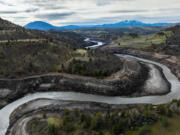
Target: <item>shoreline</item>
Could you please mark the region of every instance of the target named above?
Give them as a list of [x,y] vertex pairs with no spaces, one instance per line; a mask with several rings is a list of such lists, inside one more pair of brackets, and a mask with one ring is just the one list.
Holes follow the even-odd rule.
[[175,56],[170,55],[166,55],[153,52],[148,52],[135,49],[129,48],[108,48],[109,45],[105,45],[107,46],[103,46],[106,48],[100,48],[103,50],[109,52],[113,54],[114,53],[134,56],[137,57],[146,59],[154,61],[162,64],[167,66],[167,67],[171,69],[171,71],[179,80],[180,82],[180,59],[179,59]]

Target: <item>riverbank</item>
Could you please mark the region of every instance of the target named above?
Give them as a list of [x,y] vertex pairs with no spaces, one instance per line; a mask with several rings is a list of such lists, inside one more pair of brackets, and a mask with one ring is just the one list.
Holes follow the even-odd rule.
[[141,58],[152,60],[160,63],[167,66],[167,67],[171,69],[172,73],[174,73],[180,81],[180,58],[176,57],[178,56],[166,55],[160,54],[152,52],[147,52],[134,49],[124,48],[108,48],[108,46],[105,46],[105,47],[101,49],[108,51],[112,53],[123,54],[135,56]]
[[[152,127],[161,122],[161,126],[158,126],[161,133],[166,128],[172,127],[174,122],[179,120],[174,120],[179,117],[179,101],[175,100],[168,104],[160,105],[154,105],[156,106],[145,104],[133,105],[111,105],[102,103],[88,102],[69,101],[57,100],[43,99],[39,99],[27,103],[17,108],[11,115],[11,121],[10,126],[6,135],[18,135],[22,133],[24,135],[28,135],[34,133],[43,134],[44,129],[45,130],[44,134],[48,133],[50,127],[47,125],[53,125],[55,126],[54,130],[59,131],[64,135],[68,135],[72,133],[76,135],[80,135],[76,131],[80,129],[82,131],[88,135],[90,135],[94,132],[101,132],[104,134],[109,133],[110,135],[123,134],[130,135],[135,132],[137,134],[142,131],[137,129],[145,127]],[[95,124],[99,123],[98,128],[91,128],[94,127],[94,121],[102,121]],[[65,128],[67,120],[72,125]],[[88,122],[89,124],[84,125],[84,122]],[[173,133],[177,129],[173,128]],[[152,132],[155,131],[151,128]],[[118,128],[114,128],[115,125]],[[172,121],[168,121],[171,119]],[[114,130],[119,129],[121,130]]]
[[68,111],[74,112],[74,110],[78,110],[79,114],[87,114],[92,116],[93,114],[102,112],[101,113],[104,115],[107,115],[116,111],[120,112],[123,111],[133,108],[137,107],[137,105],[114,105],[102,103],[90,102],[69,101],[58,100],[42,99],[38,99],[24,104],[16,109],[14,111],[11,115],[10,120],[10,125],[6,133],[6,135],[20,135],[17,133],[22,133],[22,131],[25,131],[25,133],[27,132],[26,130],[28,129],[27,125],[29,121],[30,121],[34,118],[42,118],[44,113],[45,115],[46,113],[46,117],[59,116],[59,117],[63,116],[65,110],[70,110]]
[[[179,118],[179,101],[175,100],[168,104],[160,105],[154,105],[156,106],[145,104],[141,104],[135,105],[137,104],[127,105],[117,105],[100,103],[92,102],[66,101],[61,100],[40,99],[31,101],[18,107],[18,108],[13,111],[10,118],[11,122],[6,135],[19,135],[23,133],[23,135],[29,135],[29,133],[35,132],[42,135],[42,131],[47,130],[45,133],[49,132],[48,131],[47,128],[49,124],[55,125],[57,127],[56,130],[61,132],[61,134],[66,135],[70,134],[72,131],[75,135],[79,135],[76,131],[80,129],[90,135],[92,130],[97,132],[101,131],[104,133],[108,132],[112,135],[115,135],[114,131],[118,130],[112,130],[115,123],[119,124],[118,120],[126,120],[126,123],[120,124],[119,128],[124,130],[120,130],[119,133],[122,133],[126,135],[138,134],[144,126],[153,127],[159,123],[161,123],[161,126],[158,126],[161,133],[164,128],[172,129],[173,122],[179,121],[175,118]],[[92,129],[92,123],[93,119],[97,114],[101,116],[102,120],[99,124],[101,125],[104,123],[107,127],[102,128],[98,130],[96,129]],[[74,128],[71,130],[64,130],[67,128],[64,128],[66,119],[71,118],[70,124],[71,122]],[[89,126],[81,127],[82,123],[82,118],[88,117]],[[176,128],[173,128],[172,133],[176,132]],[[153,130],[153,128],[149,128],[154,132],[158,132],[157,130]],[[111,123],[113,120],[117,121],[114,123]],[[167,124],[163,124],[165,120]],[[108,124],[109,122],[112,124]],[[78,124],[78,126],[75,125]]]
[[[76,92],[72,93],[64,92],[58,92],[52,93],[54,92],[44,93],[36,93],[31,95],[27,95],[27,96],[12,103],[5,107],[0,111],[0,115],[4,115],[5,116],[0,119],[1,125],[0,124],[1,134],[3,135],[5,133],[8,127],[9,122],[8,120],[10,115],[16,108],[25,103],[32,100],[42,98],[59,99],[63,100],[67,100],[84,101],[82,102],[89,101],[93,101],[101,103],[116,104],[126,104],[124,105],[131,104],[135,104],[133,103],[139,104],[143,104],[141,103],[148,104],[158,104],[167,103],[172,101],[172,99],[176,98],[178,99],[180,94],[179,93],[178,85],[179,83],[173,75],[169,70],[168,68],[155,62],[142,59],[141,61],[147,62],[150,63],[157,65],[159,65],[163,70],[164,75],[166,76],[168,80],[172,85],[172,90],[169,94],[161,96],[156,96],[140,97],[132,98],[112,97],[106,97],[93,95],[85,94],[81,94]],[[176,81],[177,81],[178,84],[175,85]],[[129,57],[131,56],[126,56]],[[172,79],[173,77],[173,81]]]
[[103,41],[96,38],[85,38],[84,41],[86,42],[86,46],[83,46],[87,49],[94,49],[102,47],[106,45],[107,45],[108,42],[107,41]]
[[[80,76],[68,74],[51,74],[36,76],[29,77],[18,79],[0,79],[0,91],[1,91],[0,95],[1,107],[3,107],[8,104],[22,97],[27,94],[31,93],[42,92],[52,92],[56,91],[71,92],[78,92],[92,94],[96,95],[115,96],[127,96],[131,97],[135,92],[141,93],[143,90],[142,86],[143,86],[145,82],[148,78],[149,70],[148,72],[148,67],[144,64],[135,61],[129,60],[127,60],[124,64],[123,68],[121,72],[118,76],[118,77],[110,79],[100,79],[89,77]],[[146,95],[150,95],[148,92]],[[136,94],[136,96],[141,96],[137,94]]]
[[[171,101],[171,95],[169,99],[162,98],[167,96],[159,96],[145,97],[133,98],[111,97],[107,97],[97,96],[85,94],[79,94],[75,92],[73,93],[69,93],[65,92],[64,94],[59,92],[60,93],[56,92],[54,96],[52,92],[48,92],[50,93],[44,93],[44,96],[43,93],[38,95],[38,93],[36,94],[27,96],[20,100],[9,105],[3,109],[2,110],[0,113],[4,114],[7,114],[7,118],[9,118],[8,114],[10,115],[12,111],[14,111],[15,108],[22,104],[34,99],[43,98],[45,97],[55,99],[75,100],[79,101],[80,100],[84,102],[87,101],[93,101],[105,103],[112,104],[110,103],[117,104],[123,104],[144,103],[148,103],[159,104],[163,102],[169,102],[170,99]],[[4,135],[3,132],[5,132],[7,128],[8,124],[6,117],[0,119],[2,126],[0,126],[2,130],[2,135]],[[50,91],[54,89],[51,89],[47,88],[47,86],[51,86],[49,82],[48,84],[48,81],[46,81],[42,83],[43,85],[39,84],[44,87],[45,87],[47,91]],[[39,79],[38,78],[35,82],[36,82],[39,83]],[[165,74],[166,70],[163,69],[163,73]],[[34,81],[31,80],[31,85],[34,83]],[[54,79],[50,78],[46,80],[52,80]],[[129,64],[131,65],[130,67],[134,68],[132,65],[133,64]],[[24,80],[23,80],[23,82],[28,82]],[[31,78],[25,78],[28,79],[33,79]],[[72,76],[69,77],[72,79]],[[129,70],[127,70],[128,72],[129,74]],[[167,78],[168,80],[169,82],[169,78]],[[38,91],[34,91],[32,92],[36,92]],[[128,69],[130,68],[125,68]],[[174,91],[173,89],[173,91],[172,94]],[[37,75],[36,77],[38,77]],[[135,69],[136,71],[136,68]],[[33,87],[32,88],[33,90]]]

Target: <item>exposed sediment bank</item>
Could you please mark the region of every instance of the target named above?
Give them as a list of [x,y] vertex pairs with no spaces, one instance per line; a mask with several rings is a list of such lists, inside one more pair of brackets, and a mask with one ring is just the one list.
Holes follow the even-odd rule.
[[178,79],[180,80],[180,58],[176,57],[178,56],[167,55],[151,52],[147,52],[133,49],[125,48],[102,48],[112,53],[122,54],[134,56],[141,58],[142,58],[155,61],[167,66],[167,67],[171,69],[171,72],[175,74]]

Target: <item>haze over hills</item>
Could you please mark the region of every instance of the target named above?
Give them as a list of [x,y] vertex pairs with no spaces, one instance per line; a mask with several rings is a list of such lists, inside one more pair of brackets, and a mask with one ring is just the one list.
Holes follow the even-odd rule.
[[124,20],[126,21],[122,21],[117,23],[111,24],[95,25],[69,25],[60,27],[52,25],[46,22],[41,21],[37,21],[29,23],[23,27],[30,29],[44,30],[55,29],[70,29],[87,28],[105,28],[122,27],[128,27],[133,26],[137,27],[150,26],[165,26],[170,24],[172,23],[144,23],[139,21],[133,20]]

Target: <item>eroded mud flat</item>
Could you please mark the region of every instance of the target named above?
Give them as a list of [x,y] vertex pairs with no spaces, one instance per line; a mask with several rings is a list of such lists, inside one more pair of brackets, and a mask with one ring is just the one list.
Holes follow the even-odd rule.
[[145,82],[143,89],[145,93],[147,93],[157,95],[161,94],[168,93],[170,89],[170,85],[166,78],[165,77],[163,73],[162,71],[161,73],[161,69],[156,66],[152,64],[148,64],[150,69],[149,79]]
[[145,82],[142,88],[141,87],[142,91],[136,96],[138,96],[142,95],[140,96],[155,95],[161,95],[169,93],[171,88],[171,84],[170,83],[164,74],[163,70],[161,66],[161,65],[158,64],[153,62],[151,64],[151,62],[147,60],[147,62],[145,59],[141,59],[136,57],[125,55],[117,54],[117,56],[126,58],[127,59],[138,61],[138,60],[142,62],[147,65],[149,69],[149,73],[148,78]]

